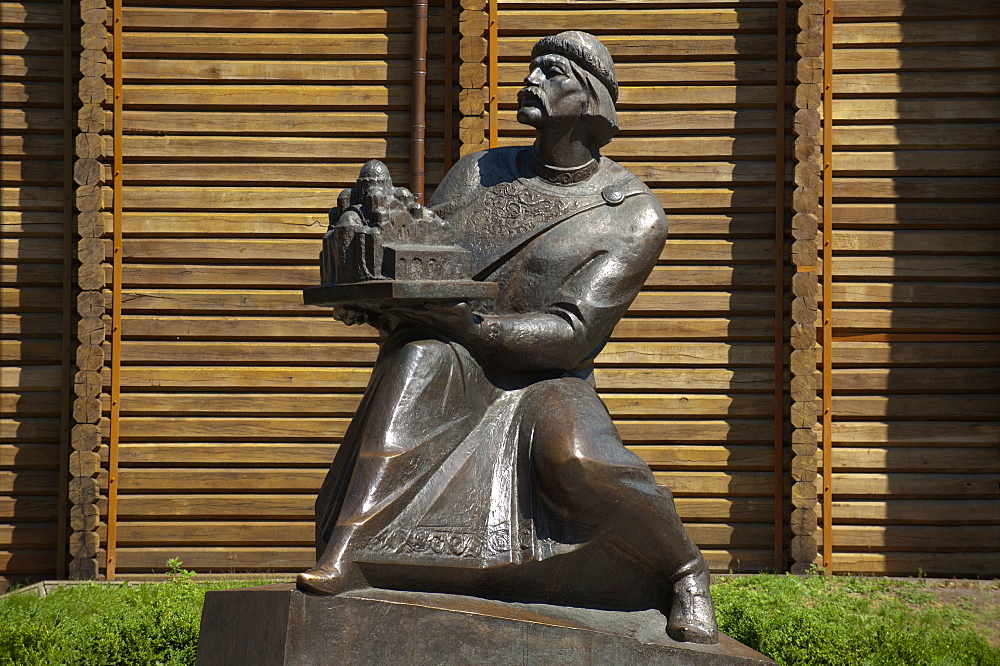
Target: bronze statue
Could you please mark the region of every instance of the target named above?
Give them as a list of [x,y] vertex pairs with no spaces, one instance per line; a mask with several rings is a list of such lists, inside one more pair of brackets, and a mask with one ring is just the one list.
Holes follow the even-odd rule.
[[336,316],[347,324],[367,322],[388,333],[369,384],[317,500],[317,566],[297,577],[300,590],[329,595],[364,586],[456,593],[506,600],[625,610],[659,608],[668,615],[667,633],[676,640],[714,644],[717,633],[706,562],[684,531],[668,490],[657,485],[647,465],[625,448],[594,386],[593,362],[653,268],[665,242],[668,222],[656,197],[638,178],[598,152],[616,133],[618,86],[610,53],[593,35],[572,31],[541,39],[534,47],[526,85],[519,93],[518,120],[537,129],[534,146],[493,149],[466,156],[449,172],[425,208],[404,189],[392,187],[383,164],[367,164],[356,187],[341,195],[323,248],[323,286],[306,289],[306,302],[337,305]]

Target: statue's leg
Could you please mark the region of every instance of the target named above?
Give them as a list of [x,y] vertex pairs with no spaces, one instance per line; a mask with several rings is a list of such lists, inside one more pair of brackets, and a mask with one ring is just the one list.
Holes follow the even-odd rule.
[[705,643],[717,642],[716,621],[709,591],[709,572],[701,553],[687,535],[676,512],[670,491],[657,485],[647,465],[624,447],[607,411],[592,387],[581,379],[561,379],[536,384],[527,403],[532,431],[532,460],[542,497],[549,508],[597,537],[615,537],[646,566],[660,572],[672,592],[667,632],[677,640]]
[[342,500],[332,502],[336,516],[317,516],[318,520],[335,523],[327,545],[314,568],[298,576],[298,587],[313,592],[335,594],[364,583],[359,573],[350,561],[350,551],[356,545],[353,540],[358,531],[395,516],[417,489],[422,473],[434,465],[436,449],[461,440],[475,425],[494,392],[476,364],[470,364],[465,352],[437,339],[411,341],[389,351],[378,363],[386,364],[384,375],[366,398],[364,414],[359,411],[347,435],[356,441],[341,444],[357,446],[357,459],[347,471],[351,476]]

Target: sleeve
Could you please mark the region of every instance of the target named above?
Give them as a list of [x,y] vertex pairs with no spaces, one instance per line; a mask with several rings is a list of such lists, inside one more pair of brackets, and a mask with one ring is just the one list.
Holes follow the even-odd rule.
[[634,299],[657,261],[666,237],[666,220],[661,208],[650,193],[629,198],[615,209],[614,237],[596,239],[593,252],[587,256],[564,279],[556,297],[540,312],[506,315],[483,315],[465,343],[490,366],[514,371],[569,371],[577,368],[597,352]]

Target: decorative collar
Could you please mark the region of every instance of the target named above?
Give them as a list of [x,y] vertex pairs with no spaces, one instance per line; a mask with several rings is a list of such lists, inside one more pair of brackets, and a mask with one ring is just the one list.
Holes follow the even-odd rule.
[[531,150],[534,171],[537,176],[548,183],[564,186],[572,185],[587,180],[599,171],[599,158],[594,158],[580,166],[565,168],[547,165],[542,162],[535,151]]

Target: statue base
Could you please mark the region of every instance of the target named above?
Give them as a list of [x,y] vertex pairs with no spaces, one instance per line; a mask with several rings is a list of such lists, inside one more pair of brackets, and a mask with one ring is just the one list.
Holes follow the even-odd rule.
[[772,665],[774,661],[722,634],[718,644],[709,646],[676,642],[666,636],[666,618],[656,610],[625,612],[505,602],[448,594],[366,589],[331,597],[303,593],[290,583],[207,592],[196,659],[200,666],[237,665],[400,664],[482,664],[487,665],[577,663],[636,665]]

